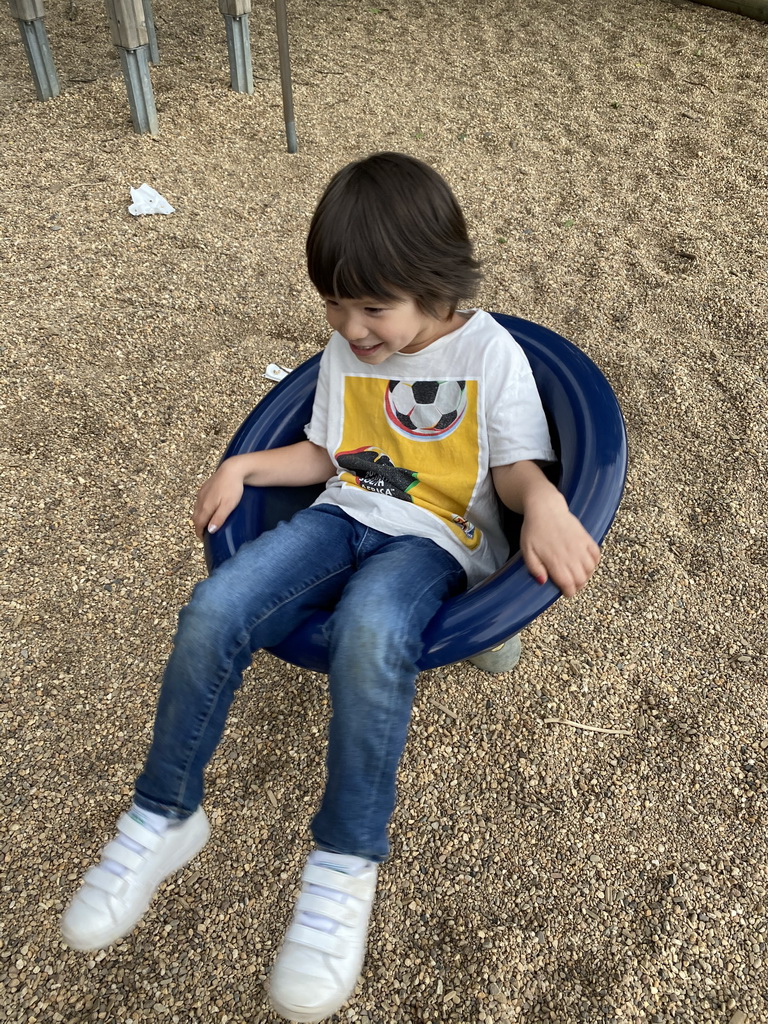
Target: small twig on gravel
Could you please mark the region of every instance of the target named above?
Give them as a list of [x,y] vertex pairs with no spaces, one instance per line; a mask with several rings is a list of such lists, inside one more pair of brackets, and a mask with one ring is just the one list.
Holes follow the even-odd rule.
[[544,724],[558,724],[571,726],[575,728],[602,733],[620,735],[632,735],[632,730],[600,727],[582,723],[571,720],[555,718],[548,718],[543,720]]
[[444,705],[438,702],[433,700],[432,704],[441,711],[453,719],[457,718],[456,714]]
[[177,563],[169,569],[169,574],[174,574],[182,570],[185,566],[196,549],[193,547],[189,547],[183,554]]
[[706,83],[693,80],[686,79],[685,82],[689,84],[707,89],[711,94],[715,96],[720,95],[713,88]]
[[544,809],[551,810],[557,809],[553,805],[548,803],[542,799],[532,801],[526,800],[516,800],[516,805],[538,810]]

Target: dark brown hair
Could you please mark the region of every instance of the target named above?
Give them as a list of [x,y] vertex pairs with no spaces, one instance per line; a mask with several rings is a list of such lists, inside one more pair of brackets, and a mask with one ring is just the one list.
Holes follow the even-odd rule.
[[463,214],[445,179],[425,163],[403,154],[383,152],[349,164],[336,173],[324,191],[312,218],[306,245],[309,277],[322,297],[394,300],[405,296],[415,300],[421,311],[431,316],[453,315],[461,299],[472,299],[480,279],[479,264],[474,258]]

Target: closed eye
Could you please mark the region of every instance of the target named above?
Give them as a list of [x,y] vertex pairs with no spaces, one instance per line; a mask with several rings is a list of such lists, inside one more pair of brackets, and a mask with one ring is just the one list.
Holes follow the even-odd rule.
[[[366,315],[377,316],[386,312],[389,307],[369,306],[363,307],[363,311]],[[323,299],[326,307],[336,308],[340,308],[341,304],[336,300],[325,296]]]

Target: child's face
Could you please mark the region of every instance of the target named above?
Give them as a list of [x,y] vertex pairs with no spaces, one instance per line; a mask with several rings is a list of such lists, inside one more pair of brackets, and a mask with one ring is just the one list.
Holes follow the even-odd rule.
[[439,338],[454,330],[464,322],[458,315],[442,320],[423,313],[413,298],[396,300],[324,298],[329,325],[344,337],[356,357],[368,365],[378,365],[397,352],[410,354],[420,351]]

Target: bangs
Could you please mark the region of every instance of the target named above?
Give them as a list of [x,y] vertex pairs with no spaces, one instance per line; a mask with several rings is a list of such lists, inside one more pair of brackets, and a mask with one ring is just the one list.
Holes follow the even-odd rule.
[[378,211],[372,211],[369,204],[353,202],[343,210],[339,209],[316,216],[307,240],[308,273],[313,284],[321,296],[338,299],[374,298],[392,300],[402,297],[412,275],[393,251],[393,246],[379,226]]
[[394,287],[391,281],[381,274],[382,269],[379,261],[360,259],[357,253],[338,255],[326,261],[321,261],[314,272],[310,265],[309,276],[318,293],[325,298],[358,300],[366,298],[393,301],[403,298],[403,292]]

